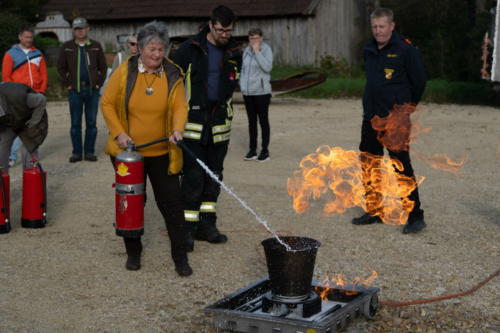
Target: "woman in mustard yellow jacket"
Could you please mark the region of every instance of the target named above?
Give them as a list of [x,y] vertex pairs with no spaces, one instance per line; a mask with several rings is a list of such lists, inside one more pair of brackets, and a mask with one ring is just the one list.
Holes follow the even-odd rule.
[[[178,173],[182,168],[182,152],[175,142],[181,140],[187,118],[187,107],[181,69],[164,57],[169,40],[168,31],[163,24],[155,21],[145,25],[140,31],[137,37],[139,54],[129,58],[119,66],[110,78],[104,92],[101,104],[101,109],[110,133],[104,151],[109,154],[114,165],[116,155],[125,149],[129,140],[133,140],[138,146],[167,136],[171,140],[140,149],[140,153],[144,156],[145,174],[151,181],[157,205],[164,217],[171,243],[171,253],[178,274],[182,276],[192,275],[192,270],[187,260],[186,247],[186,228]],[[140,258],[142,250],[141,237],[137,238],[124,238],[128,259],[125,267],[130,270],[140,270]]]

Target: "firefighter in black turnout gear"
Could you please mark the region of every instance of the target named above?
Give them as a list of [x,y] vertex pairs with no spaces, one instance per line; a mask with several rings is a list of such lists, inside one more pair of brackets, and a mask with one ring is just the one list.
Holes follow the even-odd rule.
[[[188,119],[183,137],[188,148],[222,181],[223,162],[227,153],[231,130],[231,124],[233,116],[232,97],[235,86],[240,75],[242,56],[237,43],[232,36],[234,16],[229,8],[221,5],[214,10],[208,25],[196,36],[184,42],[174,55],[174,62],[180,66],[184,73],[186,96],[188,103]],[[181,186],[183,197],[185,218],[188,224],[187,251],[191,252],[194,248],[194,240],[201,240],[213,243],[225,243],[228,239],[216,229],[216,211],[217,199],[220,193],[220,185],[188,154],[184,154],[183,178]]]
[[[426,77],[422,59],[418,51],[409,40],[401,37],[394,31],[393,13],[389,9],[379,8],[371,14],[371,25],[374,38],[364,47],[364,54],[367,80],[363,98],[363,109],[364,109],[360,150],[375,155],[384,155],[384,145],[377,139],[378,131],[373,128],[371,121],[374,116],[387,117],[395,105],[401,105],[408,103],[418,104],[424,92],[426,84]],[[414,233],[420,231],[427,226],[424,221],[424,212],[420,206],[418,187],[407,197],[415,203],[413,209],[409,214],[404,233]],[[361,217],[353,219],[352,223],[356,225],[365,225],[375,223],[383,223],[379,215],[384,213],[379,211],[380,207],[371,207],[367,202],[367,213]],[[408,150],[397,152],[388,149],[390,157],[398,159],[403,165],[404,169],[402,173],[408,177],[415,178]],[[365,186],[367,195],[381,197],[368,182]],[[368,170],[368,172],[376,172],[376,170]]]

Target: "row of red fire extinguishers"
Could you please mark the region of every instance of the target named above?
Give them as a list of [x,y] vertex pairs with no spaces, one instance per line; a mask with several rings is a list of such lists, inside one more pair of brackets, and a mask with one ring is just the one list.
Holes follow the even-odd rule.
[[[145,192],[144,163],[144,157],[136,150],[164,141],[168,141],[168,137],[137,146],[133,141],[129,141],[127,149],[116,156],[115,167],[116,181],[113,185],[116,190],[116,203],[115,207],[116,215],[116,235],[123,237],[132,238],[144,235],[144,196]],[[23,171],[23,193],[21,227],[26,228],[44,228],[47,223],[47,212],[46,173],[38,162],[35,162],[34,168]],[[10,178],[7,173],[1,172],[0,182],[1,192],[0,204],[1,208],[0,219],[0,233],[8,233],[11,229],[10,222]],[[180,140],[176,144],[194,158],[198,159],[186,146],[184,142]]]
[[[32,155],[34,163],[33,168],[23,171],[22,210],[21,226],[24,228],[44,228],[47,222],[46,218],[47,214],[47,200],[46,185],[47,173],[43,171],[42,167]],[[10,175],[0,170],[1,177],[0,178],[0,234],[8,233],[11,229],[10,218]]]

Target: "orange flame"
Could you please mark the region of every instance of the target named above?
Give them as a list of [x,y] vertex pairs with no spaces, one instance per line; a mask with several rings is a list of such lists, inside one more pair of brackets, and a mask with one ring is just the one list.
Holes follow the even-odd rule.
[[372,276],[367,279],[363,280],[359,277],[355,277],[352,282],[349,283],[344,275],[340,274],[337,274],[330,280],[327,275],[323,282],[319,282],[318,285],[322,288],[316,287],[315,289],[319,294],[322,300],[326,302],[328,300],[327,296],[331,291],[331,289],[335,289],[339,290],[347,295],[352,295],[357,293],[356,289],[356,285],[361,281],[361,286],[368,289],[376,278],[378,278],[378,275],[376,271],[373,271]]
[[487,63],[489,53],[488,48],[489,45],[493,45],[490,39],[489,38],[489,34],[487,31],[486,33],[483,40],[482,52],[482,56],[483,64],[481,72],[481,78],[485,79],[491,77],[490,73],[486,70],[489,66],[488,61]]
[[[313,199],[318,199],[323,194],[333,192],[335,200],[327,203],[324,208],[325,215],[332,216],[338,213],[344,213],[346,209],[358,206],[375,216],[379,216],[385,223],[395,225],[402,225],[406,223],[408,213],[413,209],[414,203],[406,197],[423,181],[424,177],[417,176],[415,180],[395,171],[395,167],[402,172],[403,167],[401,162],[397,160],[362,152],[352,151],[346,151],[337,147],[331,149],[327,146],[322,146],[317,149],[317,153],[308,155],[302,159],[300,165],[302,169],[294,172],[294,179],[289,178],[287,186],[289,194],[294,197],[293,206],[298,213],[302,213],[309,209],[310,205],[309,201],[312,194]],[[363,184],[370,184],[371,190],[366,191]]]
[[371,120],[373,128],[379,131],[378,136],[378,140],[387,148],[396,152],[406,151],[410,150],[419,160],[428,164],[433,168],[454,173],[456,176],[460,177],[463,170],[463,166],[467,159],[467,154],[464,153],[458,157],[457,163],[451,159],[445,154],[435,154],[432,156],[425,154],[415,149],[418,139],[420,135],[431,130],[431,126],[424,128],[422,123],[419,118],[425,109],[420,104],[417,108],[414,103],[406,103],[403,105],[394,105],[394,109],[389,112],[389,117],[381,118],[376,116]]

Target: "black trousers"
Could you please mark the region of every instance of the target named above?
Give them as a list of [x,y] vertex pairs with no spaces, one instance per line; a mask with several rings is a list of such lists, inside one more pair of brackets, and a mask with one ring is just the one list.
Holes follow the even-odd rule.
[[270,140],[270,133],[269,116],[268,118],[271,93],[266,95],[243,96],[249,123],[250,150],[257,150],[257,140],[258,134],[257,119],[258,117],[262,132],[262,150],[267,152]]
[[[171,256],[175,263],[181,260],[187,260],[186,245],[186,231],[187,226],[184,216],[182,196],[179,179],[178,175],[168,175],[169,155],[166,154],[161,156],[144,158],[145,176],[144,182],[145,186],[148,176],[151,182],[156,203],[165,221],[165,223],[171,243]],[[142,250],[141,238],[124,238],[125,243],[128,255],[139,255]],[[111,156],[111,161],[115,167],[115,157]]]
[[[359,148],[361,152],[366,152],[375,155],[384,156],[384,147],[377,138],[378,131],[374,129],[370,121],[363,121],[362,127],[361,142]],[[414,172],[411,163],[409,151],[394,152],[388,149],[389,155],[392,158],[398,159],[402,164],[404,168],[402,172],[396,169],[396,172],[401,173],[411,178],[415,179]],[[417,188],[412,191],[408,198],[415,203],[413,210],[409,213],[408,221],[412,221],[418,219],[423,219],[424,215],[424,211],[422,210],[417,186]],[[381,198],[381,193],[375,193],[374,188],[370,183],[365,184],[366,196],[378,196]],[[368,213],[373,216],[375,212],[368,206]],[[377,172],[374,170],[362,170],[365,172]]]
[[[199,219],[187,219],[188,225],[188,231],[193,235],[200,226],[203,228],[215,225],[217,219],[215,206],[220,192],[220,185],[209,175],[206,172],[195,159],[188,154],[183,154],[183,176],[181,188],[184,202],[184,209],[186,213],[199,214]],[[218,178],[221,182],[223,179],[223,165],[228,149],[228,143],[215,146],[213,142],[213,138],[210,134],[207,145],[186,141],[187,147],[197,156],[200,161],[204,162],[207,166]],[[206,210],[200,209],[203,202],[205,206],[214,206],[214,208]]]

